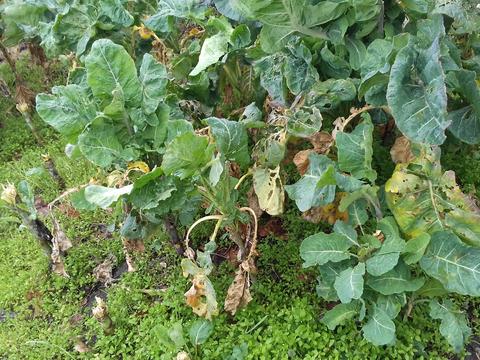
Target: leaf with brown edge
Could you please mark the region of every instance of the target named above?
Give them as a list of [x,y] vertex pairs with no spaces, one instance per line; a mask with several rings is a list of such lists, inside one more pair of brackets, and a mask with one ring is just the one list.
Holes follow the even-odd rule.
[[192,287],[184,294],[185,296],[187,305],[191,307],[194,313],[209,320],[214,316],[218,314],[218,307],[213,286],[207,276],[204,274],[199,273],[192,278]]
[[215,291],[211,282],[207,276],[206,270],[200,267],[190,259],[183,259],[181,263],[184,277],[191,277],[192,286],[185,294],[186,303],[191,307],[194,313],[209,320],[214,316],[218,314],[218,304],[217,304]]
[[393,162],[397,164],[400,163],[407,163],[413,160],[414,156],[411,150],[411,146],[410,142],[407,137],[401,136],[396,139],[395,142],[390,151],[391,157]]
[[335,224],[336,221],[339,220],[346,222],[348,221],[348,211],[340,211],[339,208],[340,202],[345,193],[337,193],[334,202],[321,207],[312,208],[306,211],[302,214],[302,218],[305,220],[316,224],[321,222],[325,222],[331,225]]
[[243,262],[236,271],[236,274],[234,280],[230,286],[228,290],[224,305],[224,309],[232,315],[234,316],[238,309],[247,305],[252,299],[250,291],[250,285],[249,276],[250,272],[254,271],[254,267],[253,260],[250,259]]

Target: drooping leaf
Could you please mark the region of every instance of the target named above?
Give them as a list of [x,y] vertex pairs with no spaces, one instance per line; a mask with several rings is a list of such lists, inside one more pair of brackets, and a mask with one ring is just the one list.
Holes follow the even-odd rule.
[[347,304],[338,304],[332,309],[326,312],[321,321],[329,328],[327,329],[333,330],[339,325],[352,318],[358,313],[359,307],[357,302],[354,301]]
[[165,92],[165,88],[167,83],[167,74],[165,66],[157,62],[151,54],[145,54],[139,71],[139,79],[142,85],[143,90],[142,103],[142,107],[146,115],[148,114],[154,113],[159,105],[161,99]]
[[309,267],[315,265],[320,265],[325,264],[330,261],[333,262],[338,262],[349,258],[350,256],[348,249],[353,245],[346,236],[335,233],[328,234],[322,233],[318,233],[304,239],[300,247],[300,254],[304,262],[303,267]]
[[276,166],[278,167],[272,170],[267,168],[255,168],[253,175],[253,184],[256,195],[257,195],[260,208],[273,216],[279,215],[283,212],[285,197],[283,186],[280,176],[280,166]]
[[211,117],[205,120],[210,127],[217,146],[218,151],[224,155],[227,160],[236,161],[239,165],[243,167],[248,165],[250,161],[248,146],[248,136],[245,128],[242,123],[218,118]]
[[435,300],[430,301],[430,316],[434,319],[441,319],[440,332],[447,340],[449,344],[453,347],[455,352],[457,353],[461,352],[464,346],[472,332],[463,313],[456,309],[452,301],[445,299],[442,304]]
[[368,117],[354,129],[351,133],[339,132],[336,137],[336,145],[338,149],[338,163],[340,170],[351,173],[355,177],[359,179],[365,178],[373,182],[376,178],[376,173],[371,166],[373,154],[372,144],[373,140],[373,125],[371,121]]
[[378,307],[374,307],[373,313],[366,324],[362,327],[363,334],[365,339],[375,345],[384,345],[392,343],[395,339],[395,332],[396,330],[395,325],[389,317],[382,309]]
[[122,196],[130,193],[133,189],[133,185],[129,185],[119,188],[112,188],[96,185],[90,185],[85,188],[85,199],[89,202],[103,209],[107,208],[113,203],[117,201]]
[[335,186],[336,182],[334,164],[327,156],[312,153],[309,157],[309,166],[307,171],[298,182],[292,185],[286,185],[285,189],[290,198],[295,200],[296,204],[300,211],[306,211],[313,207],[322,206],[332,202],[335,197]]
[[323,61],[322,64],[322,71],[329,77],[336,79],[344,79],[350,77],[351,69],[349,63],[341,57],[335,54],[326,46],[321,50],[320,54]]
[[447,290],[465,295],[480,296],[480,249],[464,245],[454,233],[446,231],[438,231],[433,234],[424,256],[420,261],[420,265],[425,272],[430,276],[440,281]]
[[101,39],[94,42],[90,52],[85,59],[85,64],[87,72],[87,82],[96,98],[100,99],[105,104],[110,103],[113,97],[112,92],[119,87],[122,91],[126,104],[133,106],[140,105],[142,97],[142,92],[141,85],[137,76],[136,68],[133,60],[122,46],[115,44],[110,40],[106,39]]
[[212,284],[207,275],[211,270],[209,265],[204,263],[205,267],[200,267],[191,260],[189,259],[183,259],[181,264],[184,276],[190,276],[192,283],[191,288],[184,294],[186,299],[187,304],[191,307],[194,313],[209,320],[214,316],[218,314],[218,304],[216,300],[216,294]]
[[339,274],[335,280],[334,287],[337,292],[339,298],[342,303],[349,303],[353,299],[358,299],[362,296],[363,292],[363,288],[364,282],[363,276],[365,273],[365,263],[358,263],[355,267],[346,269]]

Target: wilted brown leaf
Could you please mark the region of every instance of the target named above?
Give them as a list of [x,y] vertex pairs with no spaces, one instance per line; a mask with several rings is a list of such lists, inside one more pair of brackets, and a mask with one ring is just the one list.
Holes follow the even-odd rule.
[[308,169],[309,163],[309,155],[315,151],[311,149],[307,149],[309,150],[304,150],[300,151],[294,156],[293,161],[300,175],[304,175]]
[[393,163],[407,163],[413,160],[414,156],[411,151],[411,147],[410,142],[405,136],[401,136],[396,139],[395,142],[390,151],[391,156]]
[[58,244],[58,247],[61,252],[65,252],[66,251],[72,247],[72,244],[62,229],[58,221],[53,217],[52,218],[53,225],[53,229],[52,233],[53,237],[52,242]]
[[107,258],[93,270],[93,274],[96,280],[103,283],[106,286],[110,285],[113,281],[112,274],[112,269],[114,265],[116,262],[116,258],[113,254],[109,254]]
[[249,276],[250,272],[254,270],[251,266],[254,266],[252,262],[247,260],[242,263],[236,271],[236,274],[234,280],[230,286],[228,290],[224,305],[224,310],[234,315],[238,309],[248,304],[252,299],[250,291],[250,285]]
[[329,134],[329,133],[321,131],[323,132],[318,132],[313,135],[309,138],[309,140],[313,146],[315,151],[316,152],[320,154],[328,154],[329,151],[334,141],[333,137]]

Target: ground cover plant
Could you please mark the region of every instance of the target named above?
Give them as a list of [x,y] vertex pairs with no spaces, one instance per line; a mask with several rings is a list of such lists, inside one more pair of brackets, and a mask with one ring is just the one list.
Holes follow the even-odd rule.
[[[23,116],[41,147],[30,154],[4,147],[5,172],[0,206],[6,234],[17,226],[33,235],[27,256],[33,269],[46,263],[42,288],[26,291],[33,318],[58,310],[49,320],[66,327],[68,335],[23,342],[55,356],[134,356],[138,358],[364,358],[366,353],[396,358],[464,356],[477,351],[476,297],[480,295],[480,210],[478,206],[480,121],[480,13],[475,3],[452,1],[303,0],[229,1],[124,1],[72,1],[6,1],[2,5],[2,35],[4,107],[11,118]],[[22,323],[9,303],[18,301],[18,293],[12,288],[2,299],[2,321],[22,338]],[[24,74],[21,50],[25,43],[42,79],[34,81]],[[364,346],[345,349],[341,339],[361,335]],[[26,164],[35,164],[9,174],[14,151]],[[270,317],[278,310],[289,324],[287,332]],[[33,259],[35,238],[47,256]],[[305,339],[299,344],[287,342],[290,332],[301,338],[305,329]],[[23,358],[28,351],[17,348],[4,355]],[[58,309],[54,299],[68,293],[65,306]],[[136,326],[145,337],[145,343],[130,330]],[[22,125],[8,120],[3,131]],[[180,272],[190,283],[185,292]],[[272,307],[258,319],[268,301]],[[275,349],[271,342],[288,345]],[[284,307],[291,295],[296,301]],[[414,332],[416,325],[428,333]]]

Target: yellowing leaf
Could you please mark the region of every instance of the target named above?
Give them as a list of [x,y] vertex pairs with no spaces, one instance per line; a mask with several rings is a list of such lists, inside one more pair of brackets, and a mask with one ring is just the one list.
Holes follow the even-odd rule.
[[253,176],[255,193],[257,194],[260,208],[269,214],[274,216],[282,213],[284,205],[285,197],[283,185],[280,176],[280,166],[277,166],[274,170],[259,168],[255,169]]
[[149,167],[145,162],[141,161],[133,161],[135,162],[130,162],[128,165],[128,170],[135,170],[145,173],[151,172]]

